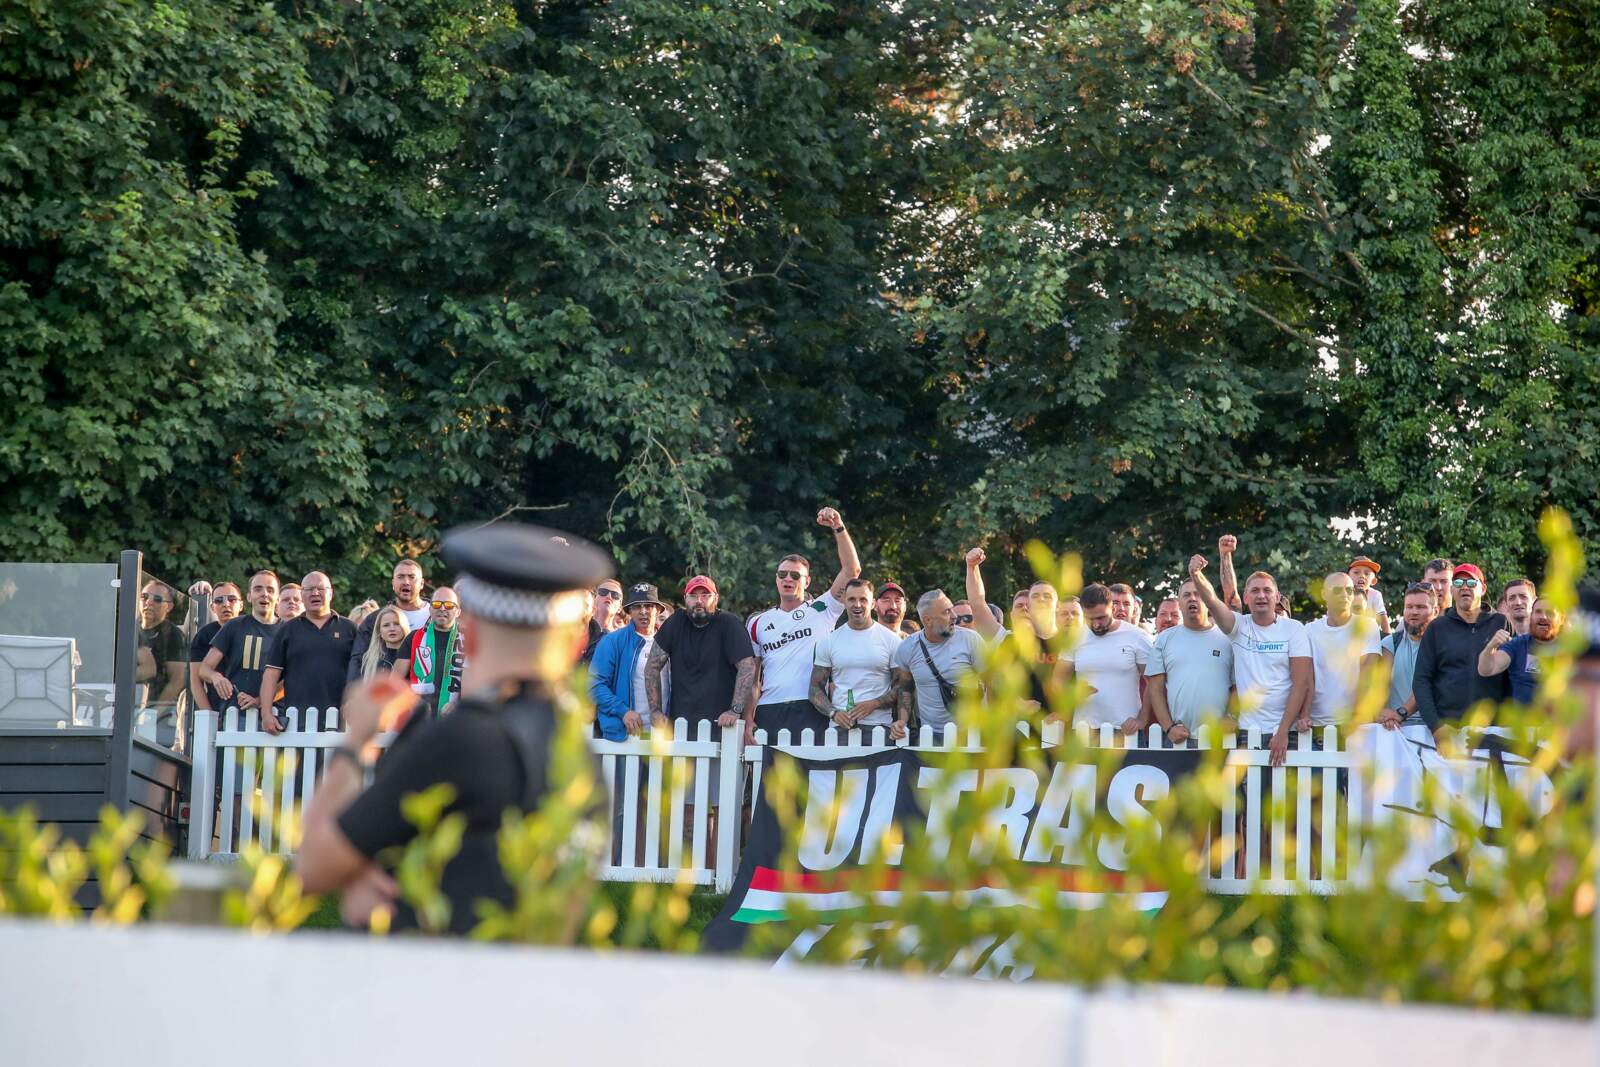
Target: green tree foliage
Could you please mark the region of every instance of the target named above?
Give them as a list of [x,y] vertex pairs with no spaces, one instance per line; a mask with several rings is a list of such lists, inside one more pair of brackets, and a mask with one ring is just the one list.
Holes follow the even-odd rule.
[[0,27],[0,554],[24,558],[96,558],[136,545],[159,574],[220,576],[263,563],[373,588],[399,555],[430,557],[442,527],[510,513],[607,540],[633,573],[668,583],[706,567],[752,603],[778,550],[827,551],[809,517],[824,502],[845,510],[874,576],[949,583],[953,550],[985,537],[1020,577],[1029,538],[1084,552],[1096,576],[1153,583],[1223,529],[1247,533],[1246,558],[1294,575],[1324,570],[1347,551],[1330,519],[1361,519],[1364,547],[1386,563],[1480,554],[1496,571],[1532,569],[1538,509],[1565,504],[1588,545],[1600,540],[1596,209],[1600,5],[1207,0],[1064,4],[915,0],[906,4],[403,0],[390,4],[74,1],[7,5]]

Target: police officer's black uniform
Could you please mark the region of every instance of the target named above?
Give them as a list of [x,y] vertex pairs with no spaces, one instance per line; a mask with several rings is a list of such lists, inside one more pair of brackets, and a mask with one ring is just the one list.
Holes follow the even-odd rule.
[[[474,901],[486,898],[510,907],[514,896],[500,869],[497,839],[505,810],[533,811],[545,792],[550,740],[555,727],[554,693],[546,683],[529,680],[463,696],[445,716],[436,720],[413,714],[381,763],[374,781],[337,819],[340,829],[357,850],[373,860],[413,839],[417,830],[401,815],[401,799],[442,782],[454,787],[456,800],[446,811],[464,813],[467,824],[460,851],[444,870],[440,888],[451,904],[450,931],[467,934],[478,922]],[[490,622],[536,630],[551,624],[552,595],[595,586],[613,573],[608,559],[595,547],[534,527],[508,523],[449,534],[441,547],[446,563],[461,573],[455,587],[465,613]],[[392,927],[400,930],[417,925],[412,909],[399,902]]]

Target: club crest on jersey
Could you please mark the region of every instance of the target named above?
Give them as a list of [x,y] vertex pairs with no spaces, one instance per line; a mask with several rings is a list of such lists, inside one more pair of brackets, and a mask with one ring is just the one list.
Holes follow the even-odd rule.
[[805,609],[801,608],[802,609],[797,609],[791,612],[791,618],[798,620],[803,620],[806,616]]

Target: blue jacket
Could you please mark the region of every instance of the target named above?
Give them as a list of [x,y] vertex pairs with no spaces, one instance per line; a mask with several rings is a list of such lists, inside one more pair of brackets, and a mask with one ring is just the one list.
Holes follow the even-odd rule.
[[[628,735],[622,719],[630,709],[639,711],[643,717],[648,718],[644,694],[638,694],[637,701],[632,690],[634,669],[646,641],[631,624],[607,634],[598,642],[589,665],[591,694],[596,705],[598,725],[604,738],[613,741],[625,740]],[[666,688],[664,683],[662,700],[666,701]]]

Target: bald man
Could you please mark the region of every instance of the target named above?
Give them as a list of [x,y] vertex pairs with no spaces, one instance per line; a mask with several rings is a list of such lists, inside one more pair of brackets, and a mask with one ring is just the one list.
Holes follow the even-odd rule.
[[1363,676],[1377,665],[1382,657],[1379,627],[1370,613],[1355,613],[1357,593],[1356,585],[1351,575],[1344,571],[1326,575],[1322,589],[1325,615],[1306,625],[1313,660],[1313,689],[1310,717],[1314,730],[1331,725],[1345,726],[1350,723]]
[[[327,717],[321,713],[340,704],[345,686],[347,665],[356,635],[356,626],[333,610],[333,588],[328,575],[315,570],[304,577],[300,583],[305,610],[300,616],[279,624],[266,657],[259,697],[263,729],[275,735],[288,723],[287,709],[299,709],[302,723],[313,729],[321,729]],[[281,681],[284,699],[276,700]],[[319,713],[312,717],[307,715],[313,708]]]

